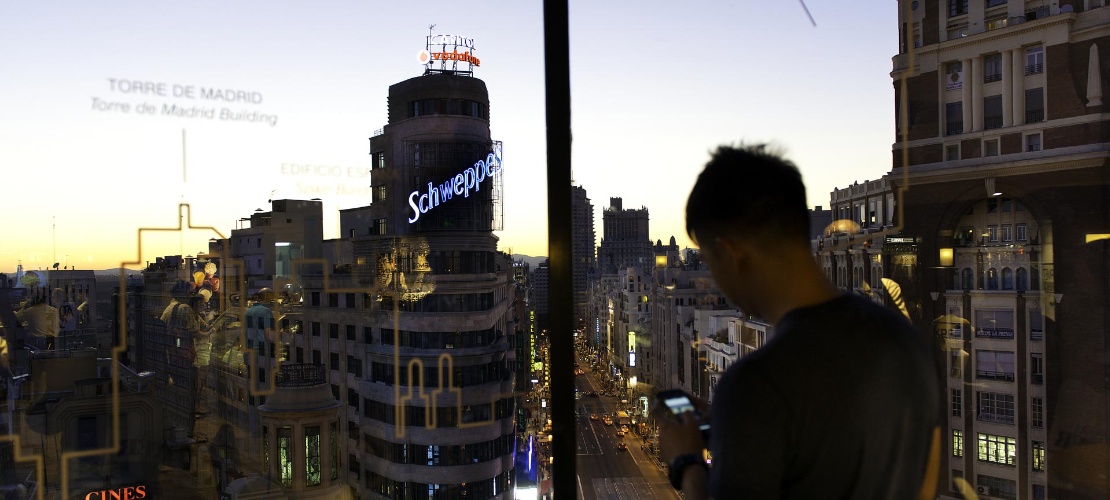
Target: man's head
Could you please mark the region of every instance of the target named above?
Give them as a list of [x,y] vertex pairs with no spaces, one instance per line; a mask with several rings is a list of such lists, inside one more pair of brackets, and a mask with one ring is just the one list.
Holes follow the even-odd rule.
[[751,273],[765,263],[764,257],[809,252],[809,215],[804,184],[797,168],[790,162],[772,152],[764,145],[738,146],[721,146],[714,153],[699,176],[687,202],[686,221],[688,235],[697,243],[718,285],[728,298],[747,312],[758,314],[757,308],[746,299],[744,290],[753,286]]

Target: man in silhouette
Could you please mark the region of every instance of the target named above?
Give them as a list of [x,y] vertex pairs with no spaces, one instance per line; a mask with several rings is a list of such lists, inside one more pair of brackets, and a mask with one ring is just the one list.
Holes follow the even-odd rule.
[[[712,426],[706,443],[691,412],[676,418],[658,405],[655,411],[660,427],[661,456],[670,464],[671,483],[690,498],[881,498],[902,499],[934,496],[939,458],[939,399],[935,369],[923,338],[901,315],[860,296],[842,292],[829,281],[818,266],[810,246],[808,209],[804,185],[796,166],[762,147],[721,147],[712,155],[689,196],[686,212],[687,227],[721,292],[746,315],[759,316],[776,326],[769,343],[730,366],[715,389],[712,409],[697,401]],[[712,457],[711,469],[702,456],[707,447]]]

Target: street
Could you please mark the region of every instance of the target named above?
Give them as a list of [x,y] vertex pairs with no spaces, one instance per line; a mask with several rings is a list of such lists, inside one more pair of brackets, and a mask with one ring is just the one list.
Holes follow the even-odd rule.
[[[576,376],[576,386],[581,396],[576,402],[578,410],[577,455],[578,488],[577,497],[584,499],[636,499],[643,498],[676,499],[680,498],[667,481],[664,469],[653,455],[642,447],[643,438],[631,432],[623,438],[617,435],[618,425],[605,425],[601,418],[602,414],[612,415],[619,410],[628,408],[620,408],[619,396],[588,396],[589,391],[601,391],[601,385],[597,376],[581,358],[579,362],[586,374]],[[618,450],[618,443],[623,441],[627,446],[627,450]],[[600,417],[595,422],[588,419],[592,412]]]

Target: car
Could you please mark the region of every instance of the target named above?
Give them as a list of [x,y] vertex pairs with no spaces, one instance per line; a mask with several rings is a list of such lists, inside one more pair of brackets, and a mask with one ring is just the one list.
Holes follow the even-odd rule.
[[624,437],[627,431],[622,428],[622,429],[617,429],[616,434],[618,435],[616,436]]
[[599,418],[597,414],[596,413],[592,413],[589,415],[589,419],[592,421],[597,421]]
[[627,445],[622,441],[617,444],[617,449],[623,451],[627,451]]
[[625,432],[623,433],[628,433],[629,431],[629,427],[626,425],[621,425],[621,431]]
[[596,391],[589,391],[587,394],[588,397],[598,397],[598,392]]
[[613,420],[609,417],[608,416],[604,417],[602,421],[604,425],[611,425],[613,424]]

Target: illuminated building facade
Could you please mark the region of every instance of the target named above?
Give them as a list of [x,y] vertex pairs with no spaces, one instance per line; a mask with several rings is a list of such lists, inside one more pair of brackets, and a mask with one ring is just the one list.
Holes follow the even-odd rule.
[[1105,416],[1110,386],[1105,374],[1110,319],[1107,238],[1110,201],[1104,96],[1110,50],[1110,12],[1101,1],[977,0],[922,2],[899,0],[900,45],[892,73],[899,108],[893,170],[887,179],[896,188],[906,186],[902,252],[889,251],[886,271],[907,270],[899,281],[912,318],[922,330],[934,333],[946,417],[940,492],[948,498],[958,497],[961,483],[990,498],[1104,498],[1107,481],[1103,468],[1081,465],[1105,462],[1110,422]]
[[512,259],[498,250],[494,231],[502,227],[499,211],[501,144],[490,139],[488,94],[484,82],[465,73],[441,71],[403,81],[389,87],[389,122],[370,139],[372,204],[341,214],[341,233],[351,246],[349,266],[330,261],[324,276],[304,276],[303,333],[294,340],[292,359],[323,366],[332,392],[344,404],[341,411],[343,476],[360,499],[411,497],[511,498],[515,476],[513,454],[516,444],[515,351],[514,336],[522,319],[512,305],[519,298]]

